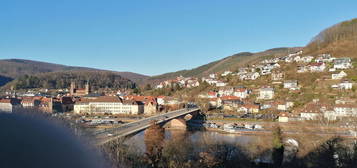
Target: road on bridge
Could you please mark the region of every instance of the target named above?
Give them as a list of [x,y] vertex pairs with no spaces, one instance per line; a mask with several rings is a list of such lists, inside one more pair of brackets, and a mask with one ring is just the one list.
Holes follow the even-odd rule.
[[151,117],[146,118],[133,122],[125,124],[119,127],[106,129],[99,132],[96,132],[94,135],[96,139],[96,144],[101,145],[119,138],[122,138],[127,136],[141,131],[144,130],[149,127],[152,123],[153,122],[159,123],[159,124],[187,114],[201,110],[198,108],[188,108],[186,109],[182,109],[166,113],[159,114]]

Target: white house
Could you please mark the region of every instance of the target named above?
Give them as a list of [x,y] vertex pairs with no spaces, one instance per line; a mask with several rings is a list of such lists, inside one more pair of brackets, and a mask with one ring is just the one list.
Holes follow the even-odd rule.
[[352,67],[351,60],[351,58],[337,58],[339,59],[335,59],[333,63],[334,63],[334,68],[337,69],[347,69]]
[[280,114],[279,112],[279,116],[278,121],[281,122],[288,122],[289,120],[289,113],[285,112],[281,112]]
[[357,116],[357,105],[353,104],[337,104],[336,106],[335,104],[334,111],[335,113],[333,114],[337,117],[344,117]]
[[282,72],[275,72],[271,74],[271,77],[273,81],[275,81],[282,80],[284,77],[284,73]]
[[189,88],[198,87],[200,84],[198,80],[194,79],[190,79],[186,81],[186,87]]
[[255,80],[260,77],[260,74],[257,72],[253,72],[245,74],[246,78],[245,76],[244,80]]
[[215,85],[219,82],[217,80],[209,78],[210,79],[202,78],[202,81],[206,82],[211,85]]
[[219,90],[218,92],[219,96],[229,96],[233,95],[234,91],[234,88],[232,87],[229,87],[220,89]]
[[354,84],[350,82],[346,80],[344,81],[339,84],[339,88],[342,89],[343,89],[347,90],[352,89],[353,85]]
[[269,87],[262,87],[264,88],[260,88],[259,92],[259,96],[258,99],[262,99],[266,100],[273,99],[274,97],[274,89]]
[[230,71],[225,71],[225,72],[220,75],[223,76],[227,76],[233,73]]
[[278,102],[277,105],[277,110],[283,111],[287,111],[288,110],[292,107],[294,106],[294,102],[289,102],[291,101],[287,102],[283,101],[284,102]]
[[313,59],[315,57],[311,56],[303,56],[305,57],[301,57],[300,61],[306,63],[310,63]]
[[307,66],[298,66],[297,69],[297,73],[303,73],[308,72],[310,68]]
[[347,76],[347,72],[346,74],[344,71],[340,71],[342,72],[334,74],[331,75],[331,79],[335,80],[339,80]]
[[233,96],[236,96],[242,99],[244,99],[248,97],[249,93],[248,89],[244,88],[239,88],[235,89],[235,90],[233,94]]
[[217,81],[216,84],[217,87],[223,87],[227,85],[227,83],[221,81]]
[[214,74],[210,74],[209,77],[214,79],[218,76],[217,75],[213,73]]
[[284,88],[291,89],[291,90],[296,89],[298,88],[298,84],[297,80],[288,80],[283,82],[285,83],[283,84]]
[[310,66],[310,71],[313,72],[323,72],[325,70],[326,66],[326,64],[322,62],[318,62],[320,63],[311,63]]

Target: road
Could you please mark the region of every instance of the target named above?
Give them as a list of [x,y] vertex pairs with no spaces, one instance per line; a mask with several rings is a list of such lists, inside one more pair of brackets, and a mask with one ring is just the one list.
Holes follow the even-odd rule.
[[118,127],[103,130],[103,131],[96,132],[94,135],[96,137],[96,141],[98,145],[101,145],[116,139],[124,137],[140,131],[144,130],[150,126],[152,122],[161,123],[171,120],[180,116],[181,116],[195,112],[201,110],[198,108],[190,108],[186,109],[182,109],[166,113],[160,114],[150,117],[146,118],[133,122],[122,125]]

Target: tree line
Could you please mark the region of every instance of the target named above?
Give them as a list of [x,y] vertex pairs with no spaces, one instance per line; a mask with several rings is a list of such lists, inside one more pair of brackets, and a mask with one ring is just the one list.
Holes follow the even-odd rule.
[[53,72],[45,73],[37,75],[25,75],[18,78],[13,81],[6,86],[11,88],[11,86],[15,89],[19,89],[42,88],[53,89],[68,88],[71,82],[75,82],[80,87],[84,87],[85,83],[89,82],[92,88],[112,88],[116,89],[123,88],[136,88],[136,84],[129,80],[124,78],[119,75],[112,72],[94,71],[72,71],[68,72]]

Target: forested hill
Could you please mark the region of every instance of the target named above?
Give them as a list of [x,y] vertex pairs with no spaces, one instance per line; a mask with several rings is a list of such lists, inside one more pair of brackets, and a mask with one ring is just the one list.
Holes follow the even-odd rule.
[[0,61],[0,87],[13,79],[21,77],[25,75],[31,76],[32,75],[37,75],[42,73],[55,72],[68,72],[66,71],[76,72],[87,71],[85,72],[94,71],[102,71],[109,72],[122,77],[122,78],[126,78],[134,82],[139,83],[148,78],[148,76],[130,72],[116,72],[96,69],[92,68],[82,67],[69,66],[49,63],[29,60],[19,59],[5,59]]
[[295,47],[297,48],[276,48],[256,53],[244,52],[240,53],[224,58],[223,59],[206,64],[190,70],[184,70],[175,72],[167,73],[161,75],[150,77],[147,82],[154,83],[160,81],[161,81],[174,78],[181,75],[185,77],[200,77],[208,75],[211,73],[215,73],[222,72],[226,70],[235,70],[239,67],[243,65],[246,65],[252,62],[271,56],[279,56],[286,55],[289,53],[297,51],[303,48]]
[[351,20],[345,21],[332,26],[332,27],[326,29],[320,33],[315,37],[313,39],[304,49],[304,53],[309,54],[313,54],[330,53],[336,57],[342,57],[349,56],[347,57],[357,58],[357,18]]
[[102,71],[91,71],[73,71],[53,72],[43,73],[35,75],[25,75],[18,78],[10,82],[3,87],[3,89],[8,89],[12,87],[15,89],[21,89],[40,88],[57,89],[68,88],[73,80],[75,82],[81,87],[84,87],[85,82],[89,82],[92,88],[96,89],[99,88],[112,88],[116,89],[123,88],[135,88],[136,84],[128,79],[124,78],[117,74],[112,72]]

